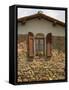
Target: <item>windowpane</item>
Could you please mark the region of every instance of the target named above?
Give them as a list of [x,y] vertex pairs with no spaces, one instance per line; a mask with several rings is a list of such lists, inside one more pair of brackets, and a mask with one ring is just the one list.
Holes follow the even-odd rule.
[[44,39],[38,39],[40,38],[36,39],[35,43],[36,53],[37,56],[42,55],[43,55],[44,48],[43,50],[43,48],[44,44],[43,46],[44,42]]
[[43,39],[40,39],[40,43],[39,47],[40,45],[39,50],[42,51],[43,51]]
[[36,34],[35,45],[36,55],[39,56],[43,56],[44,54],[44,34],[42,33],[38,33]]

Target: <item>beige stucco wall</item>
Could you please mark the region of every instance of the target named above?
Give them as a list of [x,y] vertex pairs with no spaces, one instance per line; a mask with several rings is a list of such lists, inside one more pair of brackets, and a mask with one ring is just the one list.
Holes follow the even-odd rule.
[[18,34],[27,34],[29,32],[33,32],[35,36],[37,32],[38,33],[44,33],[46,36],[46,34],[51,32],[53,34],[51,35],[58,36],[65,36],[65,28],[59,25],[56,25],[55,28],[52,24],[52,22],[44,20],[45,19],[38,20],[40,19],[35,19],[27,21],[25,25],[19,24],[18,25]]

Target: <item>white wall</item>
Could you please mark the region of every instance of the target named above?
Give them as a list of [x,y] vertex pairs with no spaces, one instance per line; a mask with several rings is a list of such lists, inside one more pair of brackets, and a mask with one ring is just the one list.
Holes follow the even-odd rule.
[[52,24],[52,22],[42,19],[41,20],[37,19],[35,19],[27,21],[25,25],[19,24],[18,27],[18,34],[27,34],[29,32],[33,32],[36,36],[36,33],[44,33],[46,36],[46,34],[51,32],[53,35],[58,36],[65,36],[65,28],[63,26],[57,25],[54,27]]

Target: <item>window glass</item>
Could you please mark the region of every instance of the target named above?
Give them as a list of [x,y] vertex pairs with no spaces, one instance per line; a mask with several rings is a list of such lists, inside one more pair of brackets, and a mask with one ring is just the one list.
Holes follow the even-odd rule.
[[44,35],[42,34],[37,34],[36,36],[35,43],[36,55],[37,56],[43,56],[44,54]]

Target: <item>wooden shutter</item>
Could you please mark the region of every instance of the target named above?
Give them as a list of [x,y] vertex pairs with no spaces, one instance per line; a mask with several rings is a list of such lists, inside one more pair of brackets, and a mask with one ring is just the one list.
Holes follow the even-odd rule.
[[51,50],[52,52],[52,34],[50,33],[48,33],[46,37],[46,54],[47,56],[51,56],[52,55]]
[[34,55],[34,37],[33,33],[29,32],[28,35],[28,53],[29,57],[33,57]]

